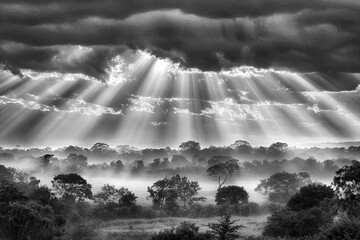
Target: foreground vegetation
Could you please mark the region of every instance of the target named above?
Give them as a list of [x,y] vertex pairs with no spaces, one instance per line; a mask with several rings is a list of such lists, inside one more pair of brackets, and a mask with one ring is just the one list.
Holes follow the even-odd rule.
[[[231,157],[223,156],[210,157],[206,164],[198,165],[199,174],[205,174],[218,185],[214,203],[204,203],[204,198],[199,193],[201,187],[197,181],[193,181],[178,173],[189,171],[189,165],[195,166],[196,161],[184,164],[186,160],[185,156],[174,155],[171,162],[167,163],[158,159],[146,166],[138,160],[131,170],[134,177],[146,169],[152,174],[159,172],[174,173],[169,177],[161,178],[147,186],[148,197],[152,205],[137,205],[138,197],[129,189],[122,187],[116,187],[105,183],[99,191],[94,193],[91,184],[80,175],[90,167],[87,163],[87,157],[72,153],[65,159],[59,160],[49,153],[38,157],[39,171],[56,172],[50,186],[41,185],[38,179],[16,169],[0,165],[0,239],[105,239],[150,239],[155,240],[178,239],[268,239],[276,238],[293,239],[360,239],[360,162],[353,160],[345,160],[321,163],[312,158],[303,161],[299,159],[276,161],[240,162]],[[249,201],[249,195],[243,186],[229,185],[231,179],[247,173],[261,172],[261,166],[274,167],[266,170],[269,174],[261,180],[255,190],[267,196],[269,202],[261,204]],[[333,180],[331,187],[312,180],[310,175],[315,171],[329,173],[333,170]],[[118,174],[125,170],[120,160],[111,162],[112,170]],[[300,171],[290,172],[283,170],[291,166]],[[254,163],[259,168],[252,168]]]

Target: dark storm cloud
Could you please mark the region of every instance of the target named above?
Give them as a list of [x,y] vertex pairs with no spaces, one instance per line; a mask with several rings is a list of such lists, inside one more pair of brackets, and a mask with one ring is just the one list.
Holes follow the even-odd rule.
[[[242,65],[248,65],[264,68],[283,68],[305,72],[360,72],[360,28],[359,19],[360,5],[358,1],[308,0],[301,1],[231,0],[218,1],[214,0],[148,0],[62,1],[35,0],[31,1],[5,1],[0,2],[0,61],[15,73],[21,68],[28,68],[39,71],[52,71],[81,73],[98,78],[104,78],[109,60],[122,52],[126,45],[134,49],[146,49],[158,56],[170,58],[186,67],[193,67],[205,70],[217,70]],[[66,49],[75,45],[87,46],[92,50],[71,61],[57,58]]]
[[101,0],[90,0],[86,1],[82,0],[64,0],[60,2],[53,0],[34,0],[30,1],[24,0],[2,0],[3,9],[1,21],[9,23],[14,23],[37,24],[47,22],[61,22],[72,21],[76,19],[92,16],[121,19],[137,13],[159,10],[174,9],[179,9],[185,12],[205,17],[214,18],[232,18],[248,16],[254,17],[259,16],[269,15],[277,13],[294,13],[306,9],[322,10],[323,9],[343,9],[352,8],[355,10],[360,10],[360,4],[354,0],[337,1],[333,0],[311,0],[293,1],[275,0],[270,1],[264,0],[225,0],[221,1],[215,0],[185,0],[181,1],[175,0]]

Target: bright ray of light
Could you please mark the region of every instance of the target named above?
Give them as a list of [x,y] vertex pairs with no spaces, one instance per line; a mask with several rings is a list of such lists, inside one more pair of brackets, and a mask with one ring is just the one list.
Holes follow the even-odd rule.
[[[90,77],[77,74],[39,73],[28,70],[22,71],[26,78],[19,78],[6,71],[0,71],[0,138],[13,137],[13,132],[25,131],[24,135],[33,143],[44,144],[62,142],[72,144],[79,144],[102,139],[107,142],[117,144],[131,144],[139,146],[177,146],[181,141],[192,140],[200,141],[203,146],[214,144],[218,145],[229,144],[240,138],[255,144],[268,144],[275,141],[282,141],[295,144],[301,142],[321,140],[355,138],[360,135],[360,114],[354,111],[355,107],[349,104],[344,96],[352,95],[352,101],[360,100],[359,89],[349,92],[328,92],[323,89],[337,89],[320,74],[313,78],[309,75],[269,69],[258,69],[251,67],[241,67],[217,72],[202,72],[196,69],[184,69],[166,59],[157,59],[147,52],[139,52],[125,51],[123,55],[115,57],[107,71],[109,78],[106,84]],[[105,128],[111,129],[97,136]],[[360,85],[360,76],[354,75],[358,80]]]
[[[161,96],[166,89],[166,82],[167,70],[166,66],[162,61],[156,60],[145,55],[143,59],[137,63],[134,64],[134,68],[144,68],[144,70],[139,72],[147,72],[144,77],[144,79],[135,93],[135,95],[146,96]],[[145,109],[143,108],[141,109],[132,107],[130,106],[128,114],[124,122],[120,125],[116,135],[124,137],[127,139],[131,138],[133,141],[138,142],[143,138],[145,133],[149,134],[154,135],[154,133],[148,133],[149,124],[152,120],[152,110],[148,111],[141,111]],[[139,102],[140,107],[144,107],[144,103]]]

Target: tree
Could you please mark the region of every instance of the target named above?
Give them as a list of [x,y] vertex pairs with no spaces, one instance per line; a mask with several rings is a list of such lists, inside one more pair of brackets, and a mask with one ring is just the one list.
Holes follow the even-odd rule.
[[218,188],[221,188],[223,184],[224,184],[231,179],[231,178],[235,173],[240,171],[240,168],[237,162],[237,160],[233,159],[223,163],[219,163],[212,166],[207,169],[207,171],[208,175],[212,177],[216,180],[218,184]]
[[114,155],[118,153],[113,149],[111,149],[109,145],[105,143],[97,142],[99,143],[95,143],[90,149],[91,153],[95,155],[96,156],[109,157],[110,155]]
[[68,165],[67,170],[73,172],[77,172],[81,171],[86,167],[88,163],[87,161],[87,157],[83,155],[79,154],[79,155],[72,153],[70,154],[69,154],[66,160]]
[[333,189],[329,186],[327,186],[322,184],[318,184],[314,183],[316,184],[311,184],[300,188],[300,191],[291,197],[287,205],[292,211],[298,211],[320,206],[320,203],[326,199],[330,199],[334,197],[335,195]]
[[251,154],[253,149],[249,142],[242,140],[238,140],[231,145],[230,144],[230,148],[233,148],[237,153],[242,154]]
[[60,174],[54,177],[52,181],[52,186],[54,190],[57,197],[63,200],[69,200],[75,202],[81,202],[85,200],[86,199],[92,199],[92,193],[91,188],[93,187],[89,184],[88,184],[86,180],[79,175],[75,173],[72,173],[68,174]]
[[171,161],[171,165],[176,168],[177,167],[184,167],[189,165],[190,163],[184,156],[180,155],[173,155]]
[[118,202],[121,208],[122,207],[128,207],[136,205],[136,200],[138,197],[132,192],[126,188],[120,188],[120,197]]
[[231,220],[231,216],[229,212],[224,213],[219,220],[219,223],[213,223],[208,225],[208,226],[211,230],[210,231],[211,234],[216,236],[220,240],[230,240],[237,239],[241,236],[236,232],[241,229],[245,227],[241,225],[236,225],[234,224],[238,221]]
[[210,158],[207,162],[208,166],[210,167],[219,163],[224,163],[228,161],[233,159],[233,157],[231,156],[214,156]]
[[132,169],[132,173],[137,174],[141,173],[144,169],[145,165],[144,167],[144,161],[142,160],[137,160],[136,162],[135,160],[135,165]]
[[199,185],[197,181],[189,181],[186,177],[182,177],[178,175],[176,175],[169,179],[165,178],[156,182],[150,187],[148,187],[149,196],[152,200],[154,206],[158,208],[163,208],[165,205],[175,207],[181,205],[186,208],[188,205],[192,205],[194,202],[203,200],[205,198],[200,198],[196,197],[200,189]]
[[320,233],[316,236],[316,240],[350,240],[359,239],[360,235],[360,222],[359,218],[342,218],[344,219],[340,219],[332,224],[321,229],[320,228]]
[[333,160],[325,160],[323,163],[324,167],[324,171],[329,172],[332,174],[336,172],[339,168],[335,163]]
[[27,200],[27,197],[26,197],[16,188],[14,183],[11,183],[7,181],[0,181],[0,203],[4,203],[8,204],[15,201],[23,200]]
[[[33,198],[34,192],[39,189],[37,183],[33,187],[34,181],[30,181],[30,183],[22,182],[4,181],[0,181],[0,239],[51,239],[58,227],[59,227],[65,224],[65,219],[60,216],[54,214],[53,209],[48,204],[49,202],[41,201],[41,199]],[[25,188],[26,183],[28,187],[27,192],[31,192],[28,197],[25,193],[18,188]],[[35,196],[39,196],[36,193]]]
[[264,229],[263,234],[264,236],[279,237],[285,237],[286,239],[290,237],[300,237],[309,236],[313,235],[318,232],[320,228],[332,222],[333,216],[324,211],[318,207],[314,207],[308,209],[296,212],[291,210],[287,208],[283,208],[275,212],[268,218],[267,223]]
[[290,173],[283,171],[285,172],[278,172],[272,175],[267,179],[263,179],[259,185],[254,190],[263,194],[269,194],[269,200],[271,201],[285,203],[289,200],[292,195],[299,191],[300,187],[310,184],[311,182],[310,178],[308,173],[304,173],[304,172],[296,174],[297,173]]
[[267,150],[267,154],[274,157],[281,157],[288,153],[289,149],[289,147],[287,143],[286,143],[277,142],[270,145]]
[[358,216],[360,213],[360,161],[353,161],[353,164],[350,166],[347,165],[341,168],[337,171],[335,176],[333,180],[333,184],[335,187],[335,192],[339,200],[341,206],[349,215],[353,215]]
[[120,160],[116,160],[118,161],[113,161],[110,163],[110,167],[113,168],[115,173],[119,173],[120,172],[124,169],[124,165],[122,161]]
[[160,169],[161,165],[161,161],[160,158],[155,158],[157,159],[154,159],[152,163],[149,164],[150,169],[155,170],[156,170]]
[[49,167],[50,161],[54,156],[53,154],[46,154],[40,157],[39,156],[40,166],[42,169],[47,169]]
[[52,239],[59,227],[64,225],[66,221],[63,217],[54,214],[53,210],[48,206],[44,206],[32,201],[17,201],[15,202],[1,204],[0,209],[0,227],[1,239]]
[[201,149],[200,146],[199,142],[192,141],[188,141],[186,142],[182,142],[179,147],[180,150],[183,151],[190,151],[195,152],[200,150]]
[[101,191],[98,193],[94,195],[94,197],[95,201],[104,204],[115,203],[126,207],[131,206],[136,204],[136,202],[137,196],[126,188],[122,188],[124,187],[118,189],[114,186],[113,185],[105,184],[105,185],[101,187]]
[[3,165],[0,165],[0,182],[4,181],[11,182],[14,180],[14,170],[7,168]]
[[249,196],[246,190],[242,187],[232,185],[232,186],[223,187],[218,189],[216,194],[215,201],[218,205],[221,204],[238,204],[239,202],[243,203],[247,203],[248,201]]

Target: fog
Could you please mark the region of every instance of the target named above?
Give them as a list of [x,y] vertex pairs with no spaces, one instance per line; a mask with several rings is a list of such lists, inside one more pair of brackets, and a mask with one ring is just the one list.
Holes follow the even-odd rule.
[[170,178],[175,175],[185,176],[191,181],[198,181],[200,189],[198,196],[207,198],[203,204],[214,204],[215,197],[218,186],[217,182],[207,174],[207,170],[210,166],[232,160],[236,161],[240,168],[224,186],[235,185],[244,187],[249,195],[249,201],[256,202],[260,204],[268,201],[268,196],[259,193],[254,190],[260,182],[275,173],[285,171],[290,173],[309,172],[312,181],[319,182],[330,185],[337,169],[345,165],[349,165],[359,153],[359,147],[339,148],[331,148],[291,149],[284,143],[276,143],[266,148],[262,147],[254,148],[245,141],[238,141],[229,147],[214,147],[206,149],[138,149],[128,146],[123,146],[113,149],[103,143],[97,143],[90,149],[75,146],[54,150],[49,148],[43,149],[1,149],[0,164],[25,172],[30,176],[34,176],[41,181],[41,185],[52,187],[52,180],[57,174],[72,173],[78,173],[92,185],[92,190],[94,194],[100,191],[101,187],[106,184],[113,185],[117,188],[126,187],[137,196],[137,203],[143,205],[151,205],[151,201],[148,197],[147,188],[152,186],[157,181],[166,177]]
[[[125,187],[134,192],[137,197],[138,195],[137,203],[143,205],[151,205],[151,200],[148,196],[147,188],[157,181],[165,177],[171,177],[171,174],[145,175],[144,174],[136,175],[132,174],[128,171],[124,171],[115,176],[109,171],[84,171],[79,174],[91,184],[93,193],[99,192],[102,186],[106,184],[114,185],[117,188]],[[24,159],[19,161],[8,162],[4,165],[26,172],[40,180],[42,185],[45,185],[51,188],[54,176],[63,172],[51,171],[53,170],[44,171],[35,166],[32,159]],[[249,201],[256,202],[260,204],[268,201],[267,196],[255,191],[254,190],[261,180],[269,176],[255,176],[257,175],[250,176],[244,172],[243,173],[244,177],[240,172],[240,175],[235,177],[225,185],[235,185],[244,187],[249,194]],[[201,188],[198,195],[206,198],[204,204],[215,204],[215,197],[218,186],[216,182],[206,174],[205,172],[197,174],[181,174],[181,176],[185,176],[192,181],[198,181]],[[320,176],[312,175],[311,180],[330,185],[332,180],[332,176]],[[301,170],[293,169],[293,172],[300,172]],[[94,163],[97,161],[91,161]]]

